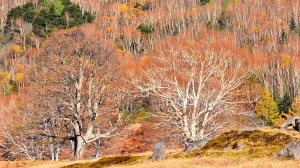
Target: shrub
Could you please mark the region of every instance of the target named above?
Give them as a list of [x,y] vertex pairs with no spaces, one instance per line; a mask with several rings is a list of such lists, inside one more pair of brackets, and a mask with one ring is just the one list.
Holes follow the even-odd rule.
[[154,32],[154,27],[150,24],[140,24],[137,29],[141,31],[142,33],[149,34]]

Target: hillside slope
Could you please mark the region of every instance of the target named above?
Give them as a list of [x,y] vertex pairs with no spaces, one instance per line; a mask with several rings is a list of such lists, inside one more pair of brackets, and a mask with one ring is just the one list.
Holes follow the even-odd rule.
[[[293,140],[300,141],[300,134],[295,131],[289,131],[267,128],[239,133],[235,131],[226,132],[208,143],[203,149],[194,151],[189,153],[179,152],[168,153],[166,161],[154,162],[147,160],[151,155],[123,156],[116,156],[103,158],[97,161],[84,163],[78,163],[67,166],[64,168],[96,168],[109,166],[118,167],[183,167],[181,166],[190,167],[196,167],[200,165],[204,167],[219,167],[228,166],[237,167],[241,166],[246,167],[273,167],[289,165],[296,165],[300,163],[299,161],[284,160],[276,159],[274,157],[276,153],[288,143]],[[238,143],[242,143],[245,147],[243,150],[223,149],[227,147],[234,147]]]

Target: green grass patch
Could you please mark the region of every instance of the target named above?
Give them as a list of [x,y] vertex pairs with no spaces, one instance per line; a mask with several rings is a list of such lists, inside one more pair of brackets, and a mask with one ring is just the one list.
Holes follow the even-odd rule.
[[114,165],[131,165],[139,163],[148,159],[150,157],[148,156],[117,156],[113,157],[109,157],[103,158],[95,162],[85,163],[78,163],[66,166],[63,168],[100,168],[109,166]]
[[126,122],[135,124],[133,123],[139,123],[147,121],[150,122],[151,122],[153,118],[154,119],[155,116],[145,108],[141,108],[136,111],[134,112],[125,112],[122,117],[122,119]]

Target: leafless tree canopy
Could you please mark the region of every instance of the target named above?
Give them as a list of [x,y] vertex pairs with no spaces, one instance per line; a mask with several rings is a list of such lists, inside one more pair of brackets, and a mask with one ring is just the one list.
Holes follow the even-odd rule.
[[[209,137],[218,128],[222,127],[222,121],[215,123],[217,116],[238,111],[237,105],[239,100],[237,91],[249,74],[247,70],[242,67],[242,61],[235,56],[237,55],[221,46],[215,47],[221,43],[215,41],[213,42],[201,40],[191,40],[191,41],[180,39],[170,38],[157,50],[149,60],[145,60],[144,67],[132,73],[131,79],[136,87],[159,100],[158,108],[165,117],[165,119],[175,123],[184,133],[184,137],[192,141]],[[140,74],[140,78],[136,78],[136,73]]]

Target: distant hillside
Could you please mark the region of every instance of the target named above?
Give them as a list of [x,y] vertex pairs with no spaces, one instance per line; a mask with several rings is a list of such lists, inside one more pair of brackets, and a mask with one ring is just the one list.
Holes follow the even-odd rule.
[[[183,146],[198,140],[214,138],[222,133],[245,126],[274,127],[291,116],[300,115],[300,49],[300,17],[300,0],[60,0],[19,0],[9,1],[0,1],[0,96],[5,103],[0,103],[0,124],[1,154],[5,160],[27,159],[32,160],[88,159],[106,155],[131,154],[150,150],[156,141],[165,141],[172,148]],[[251,149],[242,150],[247,156],[253,150],[260,149],[252,143],[259,139],[259,145],[268,144],[262,137],[269,137],[271,145],[266,152],[274,152],[287,141],[274,141],[278,139],[291,138],[281,134],[273,135],[261,130],[247,134],[238,134],[233,131],[222,135],[218,143],[216,138],[213,145],[219,148],[191,152],[191,156],[210,154],[210,151],[221,150],[220,155],[240,153],[236,151],[223,151],[224,145],[235,146],[241,141]]]

